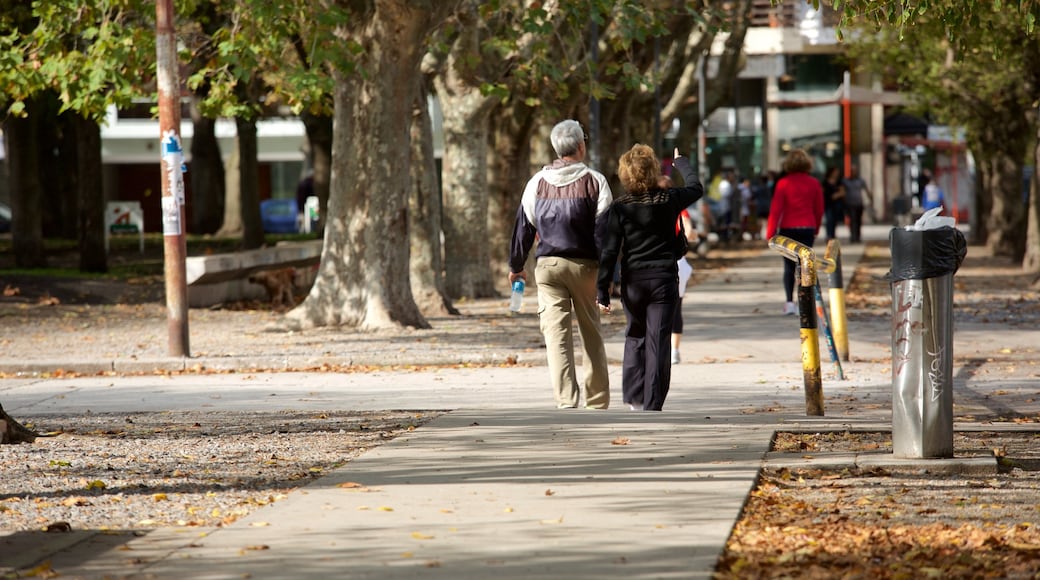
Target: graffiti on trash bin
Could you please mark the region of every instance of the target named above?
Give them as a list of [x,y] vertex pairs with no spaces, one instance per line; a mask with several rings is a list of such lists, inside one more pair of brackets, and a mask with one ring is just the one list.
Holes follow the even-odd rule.
[[915,337],[921,337],[927,333],[922,316],[924,293],[921,285],[907,281],[895,284],[893,296],[895,314],[893,322],[893,363],[894,377],[902,376],[904,370],[914,357],[914,347],[925,349],[927,369],[927,376],[930,400],[934,402],[940,400],[947,377],[945,360],[947,356],[946,347],[941,344],[934,344],[936,351],[929,350],[923,343],[929,340],[914,340]]
[[[893,325],[893,345],[894,371],[897,376],[901,374],[904,367],[910,361],[912,346],[911,337],[915,334],[921,334],[923,325],[920,320],[921,298],[920,288],[913,284],[895,284],[894,308],[895,314]],[[918,312],[917,317],[911,315],[914,309]]]
[[931,366],[928,375],[931,391],[931,400],[934,402],[940,400],[945,382],[944,369],[945,348],[941,348],[936,352],[928,352],[929,356],[932,357]]

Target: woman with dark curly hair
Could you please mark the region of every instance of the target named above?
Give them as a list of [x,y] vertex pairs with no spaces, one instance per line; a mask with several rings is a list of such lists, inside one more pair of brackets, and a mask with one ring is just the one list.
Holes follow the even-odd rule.
[[661,411],[670,385],[671,336],[674,311],[678,303],[678,258],[685,254],[685,243],[679,245],[676,232],[676,222],[681,212],[703,196],[703,187],[689,163],[676,149],[673,166],[681,173],[685,186],[662,188],[659,184],[661,163],[649,146],[637,144],[620,157],[618,174],[625,193],[614,200],[608,213],[606,238],[601,253],[597,289],[600,308],[605,312],[611,311],[609,289],[615,265],[620,255],[622,303],[627,320],[623,368],[623,401],[635,410]]

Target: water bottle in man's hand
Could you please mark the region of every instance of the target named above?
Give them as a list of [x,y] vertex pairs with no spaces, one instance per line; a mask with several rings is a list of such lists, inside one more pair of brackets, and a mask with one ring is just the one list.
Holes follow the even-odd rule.
[[518,279],[513,282],[509,310],[512,312],[518,312],[522,309],[523,294],[525,286],[525,281],[522,279]]

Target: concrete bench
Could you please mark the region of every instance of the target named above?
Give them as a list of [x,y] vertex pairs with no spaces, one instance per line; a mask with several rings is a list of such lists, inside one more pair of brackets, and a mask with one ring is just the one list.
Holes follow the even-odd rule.
[[279,242],[276,246],[246,251],[190,257],[186,258],[186,280],[188,288],[189,307],[203,307],[245,299],[267,299],[264,287],[246,281],[250,275],[260,271],[292,267],[297,270],[297,290],[302,290],[313,283],[320,260],[323,244],[321,240],[298,242]]

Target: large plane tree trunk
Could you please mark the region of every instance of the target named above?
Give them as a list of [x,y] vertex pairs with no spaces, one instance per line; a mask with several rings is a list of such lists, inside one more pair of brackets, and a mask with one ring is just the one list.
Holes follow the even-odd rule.
[[408,197],[411,188],[409,131],[418,85],[416,81],[427,35],[457,6],[458,1],[375,0],[353,15],[342,31],[366,50],[357,56],[356,69],[362,73],[338,70],[333,74],[335,111],[330,192],[323,250],[318,275],[305,301],[286,316],[288,324],[303,327],[337,325],[366,330],[403,327],[429,328],[429,324],[416,305],[410,288],[409,265]]
[[215,131],[216,119],[203,116],[195,104],[190,108],[194,131],[191,143],[191,161],[189,167],[191,186],[191,219],[189,231],[195,234],[213,234],[219,230],[223,222],[225,202],[225,170],[221,152]]
[[470,82],[460,69],[457,60],[476,52],[476,48],[467,45],[476,43],[476,36],[463,32],[454,47],[442,72],[434,77],[437,94],[442,104],[444,140],[442,179],[446,290],[451,298],[477,298],[497,296],[491,277],[487,227],[488,203],[487,158],[489,114],[496,102],[489,96],[482,94],[479,85]]
[[537,111],[517,99],[497,108],[493,114],[497,121],[491,128],[491,143],[488,159],[488,178],[489,194],[488,229],[493,278],[503,284],[507,282],[509,250],[513,227],[525,184],[533,173],[530,168],[531,150],[531,138],[534,131]]
[[986,244],[993,255],[1022,260],[1025,252],[1027,215],[1022,196],[1022,160],[1029,148],[1024,136],[1028,131],[1023,119],[1021,124],[1015,123],[1013,118],[1004,123],[989,127],[981,136],[981,143],[972,151],[982,151],[976,157],[976,164],[981,185],[990,204],[978,218],[985,221]]
[[38,121],[33,116],[33,103],[29,103],[30,115],[23,118],[10,115],[4,124],[9,171],[12,217],[12,247],[16,265],[21,268],[41,268],[47,265],[43,239],[42,219],[44,198],[40,180],[38,146]]
[[76,123],[78,196],[79,202],[79,248],[80,254],[79,269],[84,272],[107,272],[108,268],[104,237],[104,222],[105,202],[102,179],[101,133],[99,124],[93,119],[77,117]]
[[239,164],[240,208],[242,220],[242,249],[253,249],[260,248],[264,243],[264,233],[262,223],[260,207],[258,147],[257,125],[255,119],[237,118],[236,125],[239,150]]
[[243,230],[241,207],[240,160],[238,140],[236,139],[229,155],[225,171],[225,183],[224,187],[225,195],[223,218],[222,224],[216,234],[217,237],[236,237],[241,235]]
[[[1035,171],[1029,185],[1029,202],[1027,208],[1027,229],[1025,254],[1023,258],[1022,267],[1025,272],[1040,275],[1040,205],[1037,198],[1040,193],[1039,183],[1040,178]],[[1040,167],[1040,118],[1038,118],[1035,128],[1038,138],[1033,153],[1034,167]]]
[[332,116],[304,113],[301,117],[305,127],[308,139],[313,172],[313,183],[314,195],[319,199],[319,217],[318,232],[323,231],[328,204],[331,169],[331,160],[333,125]]
[[421,81],[413,112],[411,130],[411,173],[412,186],[409,199],[409,224],[411,235],[410,282],[414,299],[422,314],[427,317],[460,314],[445,293],[441,237],[441,198],[433,146],[432,124],[428,108],[427,92]]

